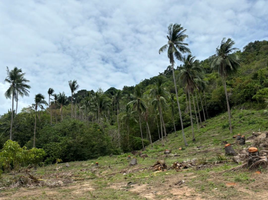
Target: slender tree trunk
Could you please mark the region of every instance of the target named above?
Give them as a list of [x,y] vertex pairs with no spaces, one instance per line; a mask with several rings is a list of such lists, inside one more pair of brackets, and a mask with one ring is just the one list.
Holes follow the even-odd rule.
[[[203,126],[202,124],[202,120],[201,117],[199,104],[198,99],[198,94],[196,94],[196,101],[198,113],[201,127]],[[193,97],[194,99],[194,96]]]
[[143,136],[141,122],[141,115],[139,112],[139,122],[140,128],[141,138],[143,150],[144,150],[144,147]]
[[204,120],[206,123],[206,118],[203,104],[202,99],[200,93],[197,93],[200,95],[198,95],[200,99],[201,103],[201,105],[203,113]]
[[49,96],[49,104],[50,118],[50,125],[52,125],[52,111],[50,101],[50,94]]
[[161,116],[160,107],[158,104],[159,117],[160,127],[161,139],[163,146],[164,144],[163,138],[164,140],[163,131],[163,125]]
[[36,146],[36,130],[37,116],[37,109],[35,109],[35,118],[34,131],[33,145],[33,148],[37,147]]
[[18,105],[18,98],[16,101],[16,113],[17,115]]
[[191,102],[190,93],[188,90],[189,107],[190,109],[190,114],[191,126],[193,139],[191,140],[195,141],[195,138],[193,126],[192,114],[191,107]]
[[[166,129],[163,117],[161,103],[159,106],[159,110],[161,117],[161,121],[163,125],[164,135],[166,139],[167,136]],[[160,103],[160,102],[159,101],[159,103]]]
[[[194,109],[195,113],[196,123],[197,123],[198,131],[200,129],[199,126],[199,120],[197,114],[196,106],[195,105],[194,94],[192,94],[193,100]],[[200,120],[200,122],[201,122],[201,121]]]
[[205,109],[207,117],[208,119],[209,117],[207,109],[207,104],[206,99],[205,90],[203,93],[205,104]]
[[172,71],[174,84],[176,96],[177,103],[179,112],[180,120],[181,124],[182,134],[185,146],[188,146],[185,136],[184,131],[182,117],[180,106],[179,101],[177,89],[175,74],[174,69],[174,63],[172,63]]
[[150,129],[147,119],[146,121],[147,129],[149,137],[150,143],[152,146],[152,139],[150,131]]
[[12,135],[13,137],[12,133],[13,123],[14,117],[13,117],[14,103],[14,93],[13,91],[12,98],[12,105],[11,116],[11,120],[10,133],[10,140],[12,140]]
[[157,127],[158,132],[159,140],[161,140],[160,129],[159,131],[160,127],[159,129],[159,124],[157,119],[156,117]]
[[229,125],[230,133],[232,133],[232,129],[231,118],[231,112],[229,104],[227,90],[226,86],[226,82],[225,78],[223,79],[225,92],[227,106],[229,121]]

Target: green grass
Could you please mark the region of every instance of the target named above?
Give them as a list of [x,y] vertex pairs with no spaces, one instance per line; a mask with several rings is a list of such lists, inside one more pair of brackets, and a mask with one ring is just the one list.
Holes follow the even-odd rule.
[[[14,184],[15,176],[26,175],[22,173],[14,175],[3,173],[0,182],[0,188],[5,187],[7,188],[0,193],[0,198],[9,199],[68,199],[145,199],[143,191],[137,192],[130,191],[133,188],[144,185],[149,188],[147,192],[157,191],[153,197],[157,199],[172,198],[176,199],[173,193],[168,193],[170,186],[175,187],[174,182],[185,179],[183,186],[191,189],[204,198],[229,199],[233,197],[241,195],[235,187],[228,187],[224,184],[228,182],[234,182],[246,188],[248,184],[255,184],[255,179],[249,171],[227,172],[232,168],[239,165],[232,162],[231,158],[224,155],[224,146],[223,141],[234,142],[233,135],[239,133],[247,137],[251,136],[252,132],[260,130],[264,131],[268,129],[268,115],[262,111],[240,110],[232,110],[232,116],[233,134],[229,133],[228,115],[225,113],[208,120],[204,123],[205,127],[198,130],[195,126],[195,133],[196,141],[192,142],[192,135],[190,126],[184,129],[188,144],[185,148],[181,135],[181,131],[178,131],[178,137],[173,134],[169,134],[165,146],[162,146],[161,141],[156,142],[153,146],[146,147],[145,153],[150,157],[143,159],[136,156],[139,165],[133,167],[129,167],[127,158],[130,153],[119,155],[99,157],[98,159],[69,163],[71,167],[66,167],[64,162],[39,168],[35,171],[30,172],[39,178],[64,181],[68,173],[72,182],[64,185],[64,187],[54,188],[45,187],[41,190],[39,195],[32,197],[28,194],[15,197],[13,195],[19,193],[20,189],[16,188],[12,189],[7,187]],[[176,161],[181,162],[195,159],[197,165],[203,166],[200,168],[194,167],[177,172],[174,170],[169,170],[162,172],[154,172],[149,168],[159,159],[164,160],[169,168]],[[164,149],[171,149],[173,154],[180,155],[175,157],[163,155]],[[236,151],[251,145],[247,143],[244,147],[233,145]],[[95,162],[99,163],[98,167],[95,166]],[[135,185],[126,185],[130,182]],[[158,191],[162,187],[166,189]],[[54,170],[57,166],[58,170]]]

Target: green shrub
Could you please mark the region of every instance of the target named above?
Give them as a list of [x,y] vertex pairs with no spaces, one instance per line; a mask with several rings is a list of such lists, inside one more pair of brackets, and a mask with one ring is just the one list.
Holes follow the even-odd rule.
[[15,169],[16,170],[20,167],[32,164],[36,166],[41,162],[43,161],[45,155],[45,151],[42,149],[38,149],[34,148],[29,150],[27,150],[26,146],[21,148],[19,144],[15,141],[7,140],[4,145],[3,148],[0,153],[0,168],[7,170]]

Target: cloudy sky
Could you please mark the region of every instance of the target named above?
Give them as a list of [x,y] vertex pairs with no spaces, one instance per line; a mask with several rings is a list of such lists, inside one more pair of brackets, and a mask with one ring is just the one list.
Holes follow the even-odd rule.
[[257,40],[268,40],[268,0],[142,0],[24,0],[0,0],[0,115],[6,113],[11,107],[11,100],[5,98],[4,94],[9,85],[3,81],[7,77],[6,70],[7,65],[11,70],[16,66],[26,73],[25,78],[31,81],[30,97],[19,98],[19,110],[33,103],[34,97],[37,93],[41,93],[47,97],[47,92],[50,87],[57,93],[64,91],[66,95],[70,95],[68,80],[77,80],[81,89],[96,90],[101,87],[104,91],[111,87],[121,89],[125,86],[132,86],[147,78],[157,75],[165,70],[169,64],[166,53],[158,54],[159,48],[167,43],[167,28],[170,23],[179,23],[187,30],[188,37],[186,41],[194,56],[198,59],[202,60],[214,54],[216,48],[224,37],[230,37],[236,42],[235,46],[241,49],[250,42]]

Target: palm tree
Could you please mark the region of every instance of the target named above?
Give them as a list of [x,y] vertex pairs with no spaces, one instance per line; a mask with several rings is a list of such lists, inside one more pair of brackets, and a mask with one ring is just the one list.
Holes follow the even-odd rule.
[[179,113],[182,131],[183,141],[184,139],[185,146],[188,146],[184,133],[184,131],[182,117],[179,101],[175,76],[174,70],[175,58],[181,61],[182,60],[182,56],[181,52],[184,53],[190,53],[190,51],[188,47],[185,46],[189,44],[183,42],[184,40],[187,36],[185,33],[186,29],[183,29],[182,25],[176,24],[170,24],[168,28],[168,36],[167,34],[168,43],[163,46],[159,49],[159,53],[161,53],[167,49],[167,55],[171,64],[172,71],[174,84],[175,89],[176,97]]
[[226,84],[226,80],[228,76],[229,75],[236,72],[238,68],[240,65],[238,56],[232,53],[233,52],[237,50],[237,48],[233,48],[234,42],[229,38],[226,40],[224,37],[222,41],[221,40],[221,44],[216,50],[216,55],[211,64],[212,68],[216,69],[222,78],[223,83],[225,92],[227,107],[229,119],[229,123],[230,133],[232,133],[231,117],[231,113],[229,104],[227,91]]
[[142,111],[143,113],[146,109],[146,105],[145,102],[142,97],[142,94],[140,85],[137,85],[134,90],[134,95],[132,95],[132,99],[134,99],[127,104],[129,105],[133,104],[133,109],[137,111],[138,112],[139,122],[141,138],[143,150],[144,150],[143,134],[142,130],[141,121],[141,117]]
[[120,148],[120,142],[121,140],[120,135],[120,131],[119,118],[120,104],[120,100],[122,96],[122,94],[121,90],[118,90],[115,95],[114,98],[114,102],[116,106],[117,123],[118,129],[118,143]]
[[29,96],[29,90],[31,87],[25,83],[29,82],[30,81],[24,78],[25,73],[22,73],[22,70],[15,67],[11,72],[7,66],[7,77],[5,78],[5,82],[7,82],[11,85],[5,93],[5,97],[7,98],[11,98],[12,100],[11,118],[10,131],[10,140],[12,140],[12,132],[13,122],[14,116],[13,118],[14,110],[14,99],[18,97],[18,95],[22,96]]
[[78,85],[76,80],[71,80],[69,81],[69,85],[71,92],[71,117],[73,117],[74,116],[73,111],[73,95],[75,91],[79,88],[79,85]]
[[[165,137],[167,136],[166,131],[165,125],[163,117],[163,107],[165,107],[167,105],[166,100],[169,96],[169,94],[165,89],[162,84],[163,84],[163,77],[158,77],[155,88],[151,89],[150,93],[153,98],[152,105],[153,103],[154,107],[158,109],[160,120],[160,127],[162,127],[164,131]],[[161,128],[161,132],[162,142],[163,140],[163,133]]]
[[38,107],[42,109],[43,109],[43,104],[47,105],[47,102],[45,101],[45,97],[41,94],[40,93],[36,95],[35,98],[35,103],[33,104],[35,111],[35,119],[34,132],[33,147],[34,149],[36,145],[36,129],[37,115],[37,111]]
[[60,111],[61,117],[61,121],[63,121],[63,116],[62,109],[63,111],[63,106],[67,104],[68,101],[66,96],[64,92],[60,93],[57,95],[57,100],[60,105]]
[[[103,111],[109,110],[107,109],[110,107],[111,103],[110,99],[109,99],[103,91],[102,89],[99,89],[95,94],[92,99],[92,100],[94,103],[97,113],[97,119],[98,123],[100,123],[101,117],[103,113]],[[104,117],[106,118],[107,116],[105,115]]]
[[182,58],[183,63],[184,63],[180,70],[180,79],[182,82],[182,83],[186,85],[186,89],[188,97],[189,102],[190,114],[191,124],[193,139],[191,140],[195,141],[195,137],[194,133],[192,116],[191,103],[191,95],[193,92],[196,86],[195,81],[195,79],[199,79],[201,75],[202,71],[202,70],[195,59],[195,57],[189,54],[185,57]]
[[50,88],[48,90],[49,99],[49,103],[50,117],[50,123],[52,126],[52,114],[50,100],[51,100],[50,96],[51,98],[51,94],[52,96],[54,92],[54,89]]

